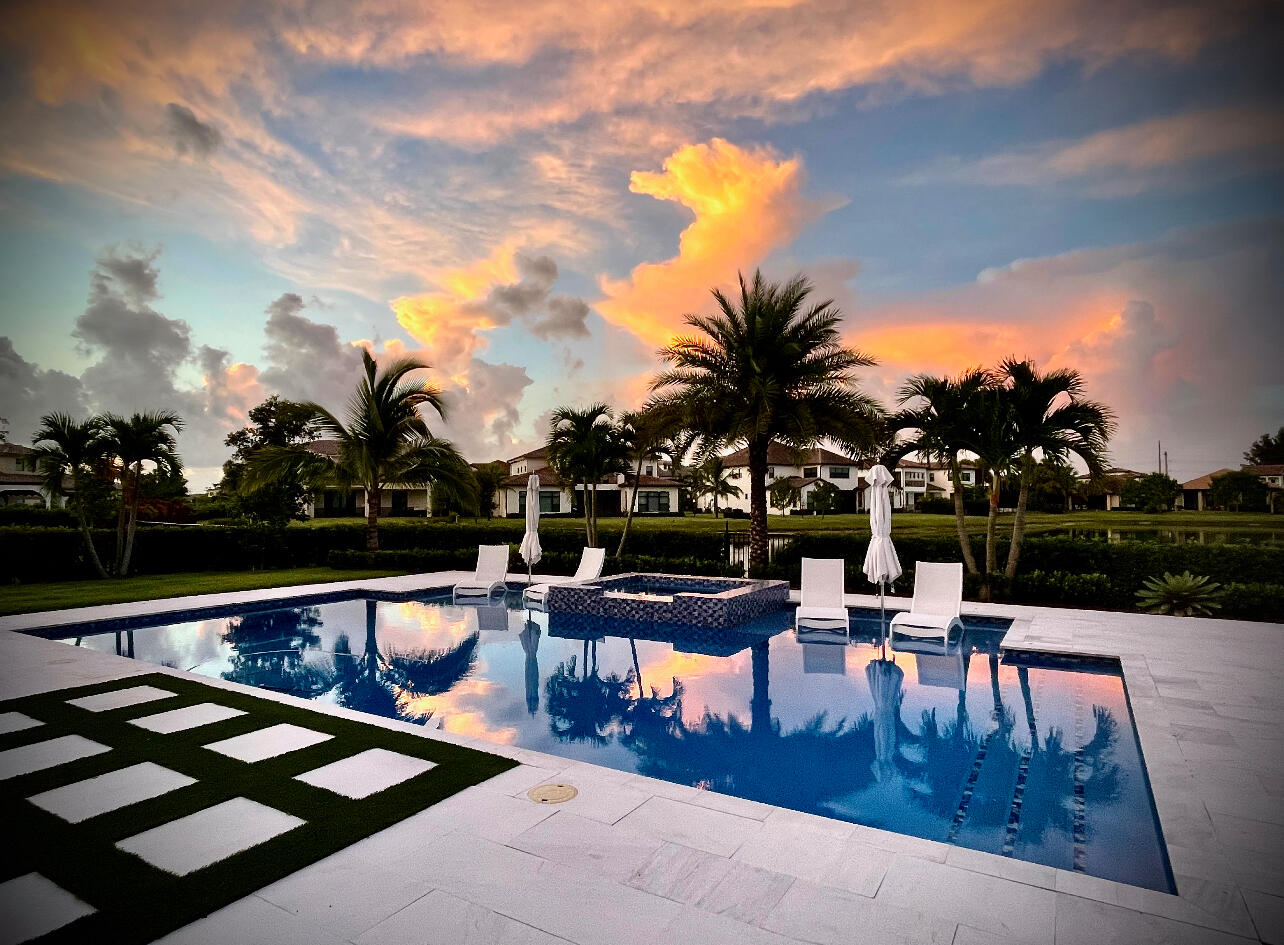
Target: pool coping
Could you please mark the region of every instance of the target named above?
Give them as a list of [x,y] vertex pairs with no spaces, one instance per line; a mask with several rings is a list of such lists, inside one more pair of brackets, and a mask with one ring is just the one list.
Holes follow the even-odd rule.
[[[862,827],[855,832],[875,850],[919,858],[999,880],[1092,902],[1108,916],[1119,910],[1240,937],[1232,940],[1269,940],[1281,931],[1269,926],[1284,888],[1272,859],[1265,870],[1234,869],[1235,862],[1262,860],[1261,842],[1243,824],[1261,824],[1267,836],[1284,830],[1284,817],[1245,807],[1235,810],[1234,792],[1213,802],[1200,793],[1207,785],[1225,784],[1228,766],[1240,775],[1255,775],[1283,810],[1284,765],[1263,753],[1219,751],[1199,740],[1198,721],[1265,736],[1258,740],[1278,742],[1279,722],[1284,721],[1284,701],[1268,681],[1262,694],[1251,691],[1284,669],[1284,627],[1272,624],[965,602],[963,614],[1009,617],[1015,621],[1003,638],[1002,648],[1116,659],[1121,665],[1155,803],[1177,884],[1176,896],[996,855]],[[635,775],[623,778],[614,770],[465,735],[429,730],[221,680],[204,681],[391,727],[514,758],[545,776],[570,770],[604,785],[645,786],[653,795],[761,822],[774,818],[824,832],[841,822]],[[439,572],[401,577],[276,588],[0,617],[0,631],[27,631],[64,624],[343,592],[423,593],[450,588],[466,572]],[[188,676],[182,671],[139,664],[111,655],[61,651],[62,663],[103,662],[99,671],[120,677],[158,671]],[[1261,657],[1230,665],[1204,660],[1216,640],[1233,653],[1235,644],[1257,643]],[[1236,676],[1257,667],[1253,687],[1237,686],[1239,714],[1219,715],[1210,698],[1237,688]],[[878,607],[875,595],[845,595],[846,606]],[[901,609],[908,600],[889,597],[888,609]],[[513,575],[508,580],[524,585],[525,575]],[[22,638],[52,646],[27,632]],[[1250,738],[1237,733],[1230,743]]]

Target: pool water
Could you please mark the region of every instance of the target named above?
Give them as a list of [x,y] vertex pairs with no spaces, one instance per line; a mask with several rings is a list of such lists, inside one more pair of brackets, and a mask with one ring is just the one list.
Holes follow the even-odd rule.
[[790,609],[726,631],[525,611],[516,597],[499,606],[456,606],[444,599],[389,600],[329,598],[232,615],[193,612],[161,625],[63,627],[66,642],[382,715],[808,812],[1170,892],[1174,886],[1118,664],[1014,659],[999,652],[1005,620],[970,619],[958,643],[880,646],[878,611],[853,611],[850,639],[830,634],[798,640]]

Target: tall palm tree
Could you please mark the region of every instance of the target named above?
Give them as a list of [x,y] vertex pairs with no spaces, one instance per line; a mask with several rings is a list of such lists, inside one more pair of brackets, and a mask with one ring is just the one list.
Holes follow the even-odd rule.
[[1019,493],[1005,575],[1009,579],[1015,576],[1024,536],[1026,511],[1035,464],[1035,452],[1041,452],[1044,458],[1064,463],[1072,453],[1084,462],[1090,474],[1099,474],[1105,467],[1107,443],[1115,428],[1114,415],[1105,405],[1085,399],[1083,376],[1074,369],[1060,369],[1041,374],[1032,362],[1009,358],[1000,363],[996,379],[1007,391],[1019,450]]
[[471,468],[453,444],[432,434],[419,408],[426,405],[444,419],[447,409],[440,389],[421,379],[408,379],[411,374],[429,369],[427,364],[411,358],[393,360],[381,371],[369,351],[362,350],[364,376],[348,403],[346,422],[318,404],[310,403],[319,432],[339,441],[338,454],[333,460],[310,451],[304,446],[263,446],[250,457],[244,484],[249,491],[280,481],[298,481],[313,488],[331,485],[346,491],[358,486],[365,491],[367,512],[366,549],[373,552],[379,549],[378,529],[382,492],[386,486],[424,487],[439,484],[454,496],[475,496],[476,479]]
[[967,432],[963,448],[976,455],[987,482],[988,500],[985,576],[981,591],[982,599],[989,600],[991,596],[991,578],[997,572],[996,529],[1002,479],[1014,471],[1021,455],[1021,444],[1018,438],[1014,409],[1009,389],[991,384],[979,390],[969,401],[963,416]]
[[611,408],[607,404],[598,402],[581,409],[560,406],[552,415],[547,445],[549,463],[560,477],[573,482],[576,487],[583,486],[583,504],[587,545],[597,548],[598,486],[606,476],[623,472],[627,469],[628,447],[615,422]]
[[894,431],[914,430],[916,435],[894,447],[889,459],[894,462],[907,453],[915,452],[944,463],[951,478],[956,526],[963,560],[969,573],[976,574],[978,570],[967,529],[960,455],[969,439],[969,404],[988,383],[988,376],[981,368],[972,368],[955,377],[939,377],[923,374],[909,378],[898,392],[898,401],[902,409],[892,417],[890,424]]
[[122,492],[117,524],[116,553],[113,571],[120,578],[128,574],[136,531],[144,462],[152,464],[164,475],[176,475],[182,472],[182,463],[177,451],[176,433],[183,427],[183,420],[173,411],[162,410],[134,414],[128,418],[108,413],[102,417],[107,452],[119,462]]
[[716,519],[719,512],[719,499],[738,498],[743,495],[743,489],[730,481],[730,472],[725,466],[722,455],[712,454],[699,466],[693,471],[692,488],[696,496],[710,496],[712,503],[712,511]]
[[674,429],[674,418],[663,410],[643,410],[624,413],[617,428],[622,445],[633,465],[630,499],[620,540],[615,553],[617,557],[622,555],[630,530],[637,504],[637,496],[644,463],[649,459],[654,459],[662,456]]
[[881,435],[881,409],[857,388],[853,370],[874,364],[874,359],[842,344],[838,329],[840,314],[831,300],[809,303],[813,285],[800,275],[783,284],[766,282],[759,270],[750,282],[739,276],[739,297],[733,300],[715,288],[712,293],[719,311],[709,315],[686,315],[685,322],[697,332],[677,339],[659,353],[668,366],[651,381],[655,402],[677,411],[695,436],[698,456],[707,457],[723,444],[744,444],[748,450],[751,513],[750,572],[760,574],[767,563],[767,461],[769,444],[776,438],[793,447],[806,448],[827,437],[855,454],[868,451]]
[[72,479],[73,494],[69,498],[76,515],[89,560],[100,578],[108,577],[93,540],[87,508],[89,489],[106,458],[106,446],[103,434],[103,422],[97,417],[78,422],[66,414],[55,412],[41,417],[42,425],[34,439],[38,460],[45,479],[45,486],[50,495],[63,495],[64,478]]

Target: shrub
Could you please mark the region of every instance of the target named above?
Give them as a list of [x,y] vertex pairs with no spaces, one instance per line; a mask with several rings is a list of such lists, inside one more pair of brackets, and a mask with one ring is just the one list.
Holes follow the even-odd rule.
[[1276,622],[1284,622],[1284,584],[1274,583],[1244,583],[1232,582],[1224,586],[1221,601],[1223,615],[1250,620]]
[[0,525],[25,525],[49,527],[76,527],[78,522],[73,511],[67,508],[58,508],[48,509],[38,506],[17,506],[0,507]]

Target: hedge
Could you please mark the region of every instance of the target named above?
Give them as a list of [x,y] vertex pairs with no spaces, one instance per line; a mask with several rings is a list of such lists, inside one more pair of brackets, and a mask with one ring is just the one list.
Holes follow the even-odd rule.
[[[327,558],[328,566],[339,569],[401,569],[414,572],[425,572],[447,570],[472,570],[476,564],[476,548],[460,548],[448,550],[428,550],[332,551]],[[743,572],[740,566],[689,557],[664,557],[626,555],[619,557],[610,556],[606,560],[603,573],[612,574],[638,571],[661,573],[738,576]],[[534,570],[539,574],[572,574],[578,566],[581,554],[577,552],[545,552]],[[510,561],[510,571],[519,573],[525,569],[514,547]]]

